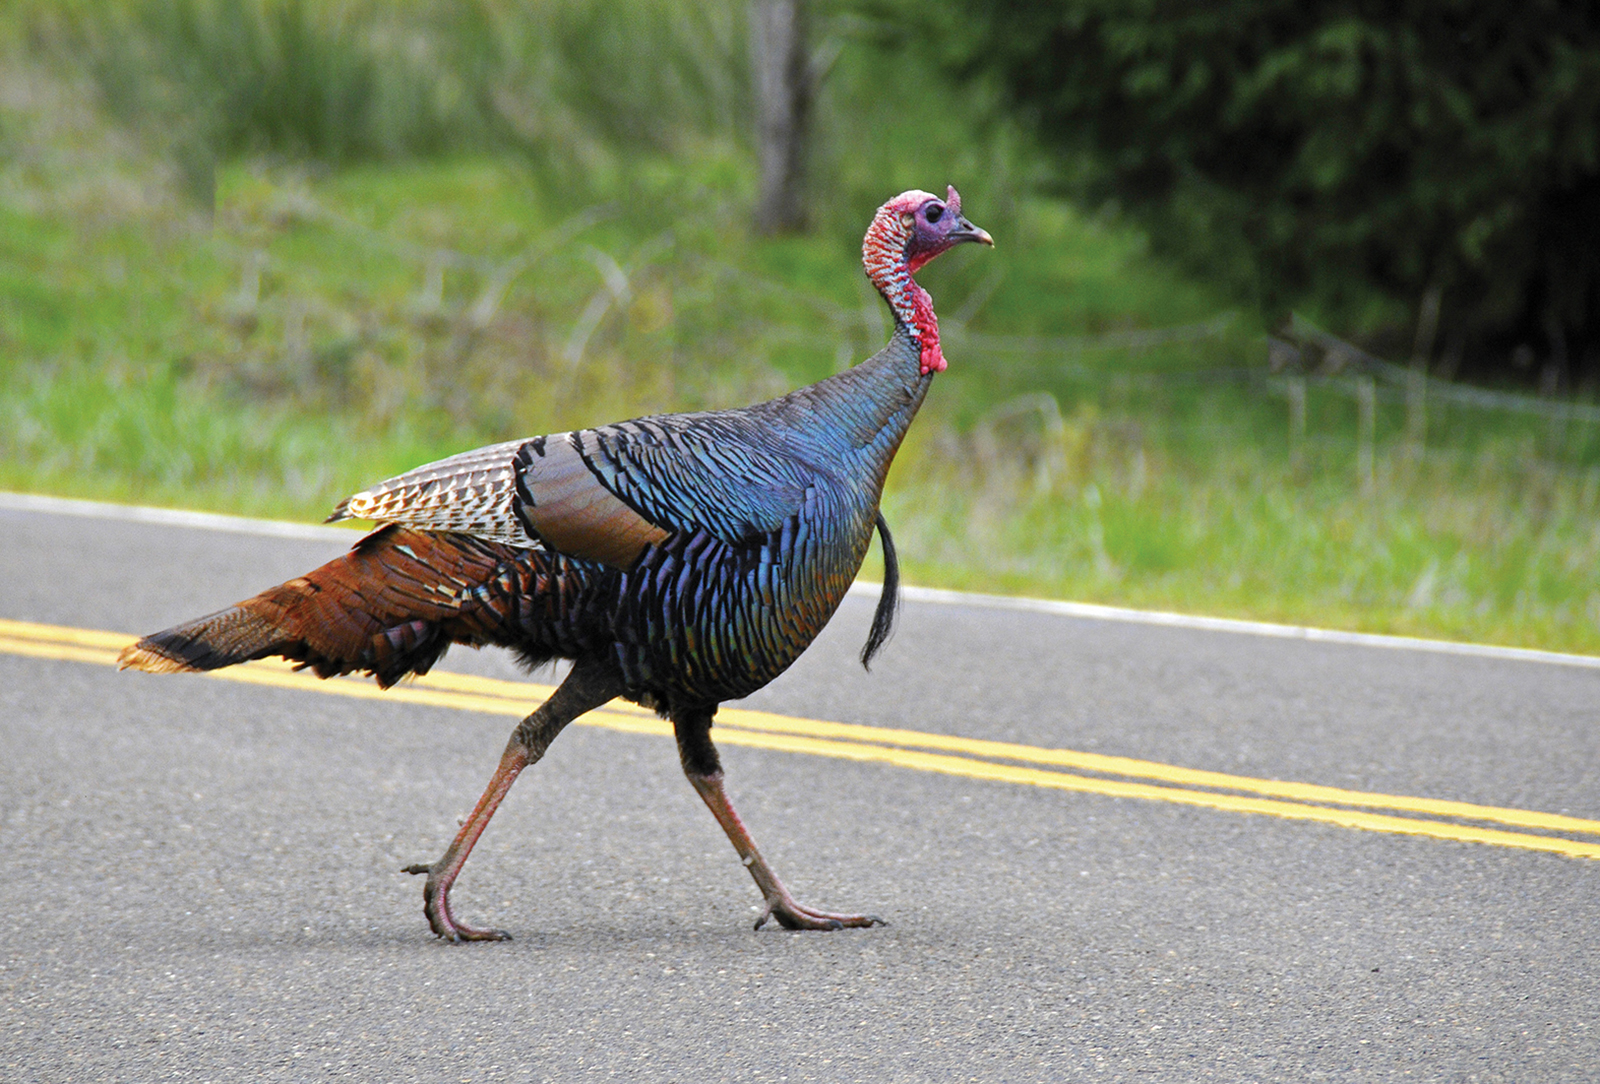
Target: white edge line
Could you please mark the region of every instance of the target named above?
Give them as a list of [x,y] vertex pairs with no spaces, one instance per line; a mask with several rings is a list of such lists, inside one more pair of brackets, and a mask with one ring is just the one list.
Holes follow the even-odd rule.
[[352,543],[359,535],[346,528],[240,517],[211,513],[60,498],[47,496],[0,491],[0,511],[21,511],[146,523],[251,535]]
[[[1034,598],[1001,596],[905,585],[899,593],[906,601],[1041,613],[1067,617],[1378,648],[1404,650],[1600,669],[1600,657],[1462,642],[1365,633]],[[262,536],[349,542],[358,536],[350,529],[144,506],[136,506],[0,491],[0,509],[118,520]],[[881,593],[881,584],[857,581],[848,593],[860,599],[877,599]]]
[[[971,593],[906,585],[900,592],[904,600],[945,605],[961,605],[1051,614],[1082,619],[1112,621],[1178,628],[1391,649],[1418,651],[1600,669],[1600,657],[1502,646],[1328,629],[1108,606],[1098,604]],[[874,600],[881,595],[881,584],[856,582],[849,593]]]

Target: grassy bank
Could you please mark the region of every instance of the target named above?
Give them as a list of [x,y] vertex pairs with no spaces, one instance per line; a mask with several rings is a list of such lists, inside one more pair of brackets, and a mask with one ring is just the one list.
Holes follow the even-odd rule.
[[88,71],[10,64],[0,87],[0,487],[311,520],[372,479],[479,443],[668,409],[739,405],[820,377],[875,350],[887,332],[883,308],[859,274],[859,233],[876,203],[902,187],[959,183],[972,216],[1000,240],[995,252],[960,251],[923,274],[941,310],[950,361],[898,462],[886,501],[910,582],[1583,651],[1599,651],[1600,441],[1592,426],[1429,403],[1425,427],[1408,431],[1403,397],[1379,389],[1370,421],[1361,419],[1359,388],[1341,375],[1305,381],[1303,424],[1291,423],[1291,384],[1271,370],[1259,316],[1149,258],[1137,232],[1036,195],[1025,150],[1003,132],[966,129],[957,103],[937,99],[938,130],[873,141],[860,133],[887,124],[881,87],[897,70],[850,43],[824,96],[815,232],[803,238],[759,241],[747,229],[753,175],[748,148],[714,111],[663,134],[616,131],[557,156],[468,144],[420,157],[352,154],[336,165],[234,147],[201,170],[136,118],[105,109],[105,84]]

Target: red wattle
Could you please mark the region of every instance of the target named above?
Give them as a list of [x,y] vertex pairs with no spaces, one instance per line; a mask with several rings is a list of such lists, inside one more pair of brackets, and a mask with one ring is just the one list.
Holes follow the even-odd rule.
[[942,354],[937,320],[930,295],[913,281],[909,283],[912,297],[912,319],[920,346],[920,375],[945,371],[947,364]]

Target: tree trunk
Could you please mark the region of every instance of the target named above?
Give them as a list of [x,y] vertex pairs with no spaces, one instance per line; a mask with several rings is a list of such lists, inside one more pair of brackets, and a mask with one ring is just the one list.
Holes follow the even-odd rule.
[[757,133],[761,173],[760,194],[755,223],[759,232],[770,234],[799,231],[805,227],[804,169],[813,89],[807,47],[805,0],[750,0],[751,57],[757,103]]

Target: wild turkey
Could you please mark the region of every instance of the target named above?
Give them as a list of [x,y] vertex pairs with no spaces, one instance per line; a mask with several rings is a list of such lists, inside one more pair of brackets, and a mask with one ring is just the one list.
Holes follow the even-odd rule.
[[379,522],[347,555],[228,609],[146,637],[122,652],[120,666],[157,672],[202,671],[277,654],[327,677],[363,670],[386,688],[408,674],[425,674],[452,643],[509,646],[531,667],[561,657],[575,664],[550,699],[517,726],[483,797],[439,861],[405,869],[426,874],[425,913],[435,934],[453,941],[507,937],[453,918],[448,894],[470,851],[516,778],[574,718],[619,696],[656,710],[673,723],[684,771],[727,834],[766,900],[757,928],[771,918],[794,930],[876,925],[875,916],[828,913],[798,904],[760,854],[726,795],[710,728],[719,703],[759,690],[792,664],[831,617],[863,561],[876,525],[884,545],[887,581],[862,659],[865,666],[889,631],[895,604],[894,548],[877,506],[889,465],[943,360],[931,298],[910,276],[955,243],[993,241],[963,216],[955,188],[943,199],[921,191],[904,192],[879,208],[862,243],[865,270],[894,313],[895,331],[884,349],[851,370],[747,409],[656,416],[490,446],[422,467],[353,495],[328,518]]

